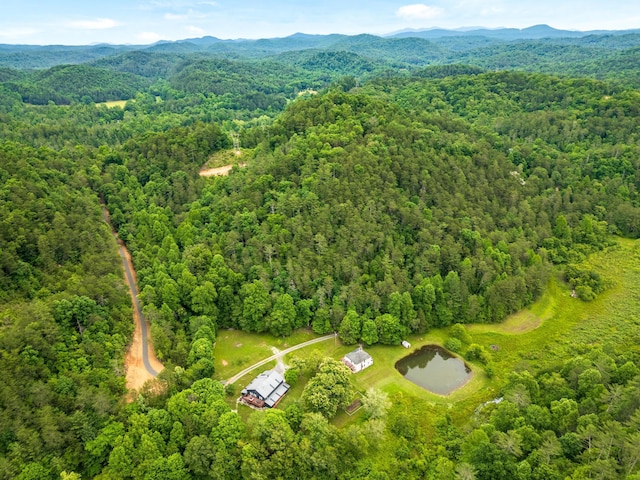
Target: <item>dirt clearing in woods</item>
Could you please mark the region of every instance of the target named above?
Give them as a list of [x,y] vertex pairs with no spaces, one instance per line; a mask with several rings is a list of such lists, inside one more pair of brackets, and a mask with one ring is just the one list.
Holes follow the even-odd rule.
[[[200,176],[208,177],[213,176],[227,176],[233,167],[233,165],[226,165],[219,167],[202,170],[199,173]],[[244,163],[242,163],[237,165],[240,167],[243,167],[247,165]]]
[[240,157],[246,154],[251,155],[252,150],[241,150],[237,148],[218,151],[212,154],[201,168],[199,174],[199,175],[204,177],[219,176],[227,176],[235,164],[236,165],[241,168],[246,166],[246,162],[238,163],[240,161]]

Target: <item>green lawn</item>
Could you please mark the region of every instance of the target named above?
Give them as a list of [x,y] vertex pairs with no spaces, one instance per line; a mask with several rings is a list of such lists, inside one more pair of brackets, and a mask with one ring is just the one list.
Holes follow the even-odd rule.
[[[283,338],[273,336],[266,333],[259,334],[243,332],[238,330],[222,330],[218,332],[215,349],[215,378],[222,380],[226,379],[255,363],[263,359],[273,355],[272,347],[282,350],[292,346],[317,337],[312,331],[305,329],[294,332],[291,336]],[[255,376],[255,372],[249,375]]]
[[[215,378],[219,380],[225,380],[237,373],[257,362],[273,355],[272,347],[282,350],[292,346],[317,337],[312,331],[306,329],[297,331],[287,338],[274,337],[268,333],[259,334],[243,332],[238,330],[222,330],[218,332],[215,348]],[[264,371],[275,367],[276,362],[274,361],[252,371],[235,382],[235,388],[236,396],[226,398],[232,409],[236,408],[235,400],[239,395],[242,389],[258,374]],[[239,412],[245,421],[253,410],[244,406],[240,406]],[[295,354],[313,348],[317,344],[292,353]],[[329,341],[325,343],[333,343]]]
[[[640,241],[620,239],[618,245],[590,257],[589,262],[610,284],[609,288],[592,302],[587,303],[571,297],[568,287],[558,279],[553,279],[542,297],[528,308],[510,317],[500,324],[466,326],[473,342],[484,346],[491,354],[495,376],[489,380],[480,364],[470,364],[474,374],[468,383],[450,395],[442,396],[431,393],[404,379],[394,368],[395,362],[415,349],[427,344],[443,344],[448,336],[447,329],[434,329],[425,334],[408,338],[412,345],[410,350],[397,346],[376,345],[365,349],[374,357],[374,366],[352,376],[355,389],[363,394],[370,386],[387,392],[393,400],[405,399],[417,409],[437,416],[447,412],[456,423],[465,423],[478,405],[500,395],[500,387],[510,372],[527,367],[537,368],[557,357],[566,357],[573,346],[581,343],[596,344],[627,344],[634,349],[640,348],[640,256]],[[235,331],[220,331],[216,346],[216,377],[226,378],[255,362],[272,354],[270,346],[282,349],[314,337],[310,331],[304,329],[283,340],[265,334],[258,335]],[[324,356],[339,358],[356,347],[342,345],[338,342],[327,341],[293,352],[291,356],[302,356],[317,352]],[[283,400],[281,406],[285,407],[299,398],[306,380],[302,378]],[[338,426],[360,420],[362,411],[351,416],[341,413],[334,421]],[[259,371],[254,371],[237,383],[238,393]],[[490,351],[490,345],[497,345],[498,351]]]
[[102,105],[106,106],[110,108],[116,107],[125,108],[127,101],[136,101],[134,100],[117,100],[113,101],[109,101],[97,103],[96,105]]

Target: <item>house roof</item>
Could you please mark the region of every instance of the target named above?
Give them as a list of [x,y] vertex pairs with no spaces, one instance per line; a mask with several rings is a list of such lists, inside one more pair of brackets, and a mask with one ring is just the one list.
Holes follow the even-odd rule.
[[266,400],[265,403],[268,407],[272,407],[277,404],[281,397],[285,395],[289,389],[289,385],[283,382],[276,388]]
[[353,351],[345,355],[348,360],[355,365],[361,364],[368,360],[372,358],[370,355],[361,348]]
[[258,375],[251,383],[246,386],[242,393],[255,392],[258,396],[264,400],[267,405],[272,406],[288,391],[289,385],[284,382],[284,378],[281,374],[274,370],[268,370]]

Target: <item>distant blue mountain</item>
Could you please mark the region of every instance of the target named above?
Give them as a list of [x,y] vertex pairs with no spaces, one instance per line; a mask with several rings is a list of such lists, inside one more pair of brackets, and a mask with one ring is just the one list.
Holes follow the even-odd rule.
[[[384,36],[367,34],[355,35],[315,35],[298,33],[282,38],[225,40],[211,36],[173,41],[160,41],[150,45],[119,45],[101,44],[82,46],[49,45],[45,46],[0,44],[0,67],[23,69],[49,68],[61,64],[76,64],[94,62],[116,56],[125,55],[120,61],[107,60],[106,65],[117,65],[125,71],[148,77],[161,76],[171,71],[171,65],[150,57],[125,56],[131,52],[146,52],[151,55],[169,55],[173,61],[191,54],[237,59],[257,59],[289,54],[289,59],[297,64],[322,60],[339,66],[349,65],[357,70],[370,61],[380,61],[402,67],[461,62],[476,65],[476,57],[485,59],[495,57],[497,63],[505,53],[504,48],[521,48],[523,43],[535,42],[542,52],[550,53],[549,45],[571,46],[573,50],[564,49],[564,55],[572,54],[573,60],[591,57],[594,48],[621,49],[640,47],[640,30],[610,31],[579,31],[559,30],[546,25],[536,25],[524,29],[508,28],[492,29],[477,27],[456,30],[438,29],[400,31]],[[367,60],[363,63],[345,55],[312,58],[318,51],[355,53]],[[136,68],[134,58],[145,60]],[[302,57],[293,54],[305,51],[310,54]],[[517,42],[521,47],[506,44]]]
[[223,42],[224,40],[211,36],[203,36],[205,37],[185,39],[177,41],[177,43],[188,43],[201,46],[208,46],[216,43]]
[[621,35],[631,33],[640,33],[640,29],[619,31],[598,30],[590,31],[583,31],[561,30],[542,24],[522,29],[510,28],[489,29],[487,28],[476,28],[469,30],[428,29],[422,30],[408,30],[397,32],[387,35],[387,37],[398,38],[414,37],[428,39],[437,39],[445,37],[459,37],[478,36],[507,41],[531,39],[560,38],[579,38],[591,35]]

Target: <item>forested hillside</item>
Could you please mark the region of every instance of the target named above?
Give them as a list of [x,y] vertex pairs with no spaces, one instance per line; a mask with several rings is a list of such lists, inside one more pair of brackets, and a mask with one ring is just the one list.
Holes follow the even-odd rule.
[[[487,37],[396,38],[298,35],[284,39],[226,42],[211,38],[155,45],[150,48],[24,49],[22,60],[43,70],[27,70],[0,47],[0,91],[0,365],[4,371],[0,395],[0,478],[43,479],[76,478],[341,478],[520,479],[637,478],[639,387],[637,242],[640,232],[640,95],[635,62],[638,34],[535,40]],[[259,413],[234,403],[237,393],[215,366],[221,334],[285,341],[303,330],[308,335],[338,332],[334,344],[371,346],[382,361],[403,340],[433,339],[464,356],[474,369],[475,383],[452,401],[385,382],[382,389],[364,390],[340,362],[314,353],[288,358],[292,391],[282,407]],[[104,201],[114,227],[131,252],[155,351],[165,366],[155,387],[126,396],[123,359],[134,328],[114,240],[100,211]],[[547,310],[528,337],[497,334],[497,323],[540,299]],[[202,178],[200,167],[225,152],[238,163],[227,176]],[[364,407],[351,417],[339,412],[357,396]],[[230,150],[238,137],[242,156]],[[129,100],[124,104],[98,104],[108,100]]]
[[[258,144],[249,167],[204,187],[191,167],[158,165],[157,173],[166,179],[184,175],[183,206],[172,199],[174,188],[154,201],[164,212],[121,200],[110,200],[122,235],[139,255],[141,290],[150,314],[165,319],[166,350],[171,351],[171,311],[188,316],[203,313],[200,300],[184,295],[196,285],[209,292],[207,313],[217,318],[218,325],[285,336],[295,328],[311,325],[318,334],[338,330],[344,342],[399,343],[403,335],[449,324],[498,321],[532,301],[542,292],[552,264],[569,264],[568,277],[586,299],[604,288],[598,281],[585,281],[576,267],[588,253],[608,245],[611,231],[637,236],[638,215],[635,92],[614,93],[609,86],[592,81],[560,80],[545,76],[504,73],[451,77],[440,80],[379,81],[349,95],[339,91],[296,103],[267,130],[258,129],[245,135],[244,142]],[[114,193],[134,184],[140,192],[157,190],[126,155],[124,162],[136,179],[117,178],[114,165],[107,188]],[[227,270],[223,275],[197,266],[204,258]],[[378,336],[364,337],[364,323],[376,323]],[[297,307],[285,316],[280,312],[283,302]],[[150,227],[163,229],[152,235]],[[615,114],[617,122],[606,123]]]
[[[261,70],[263,62],[277,61],[285,69],[296,65],[313,72],[322,66],[322,73],[334,80],[336,75],[351,75],[364,79],[369,78],[372,71],[386,76],[404,74],[429,65],[469,64],[490,70],[507,69],[556,74],[585,76],[639,86],[634,60],[640,45],[639,30],[578,32],[559,31],[543,25],[521,30],[515,29],[480,30],[467,32],[440,30],[402,33],[385,37],[370,35],[314,35],[296,34],[284,38],[253,40],[223,40],[211,37],[138,46],[124,45],[101,45],[84,47],[0,45],[0,67],[45,70],[56,66],[86,64],[156,79],[167,79],[177,73],[176,67],[183,61],[222,60],[249,62],[255,70]],[[320,56],[308,65],[300,64],[299,57]],[[297,72],[300,80],[311,72]],[[85,72],[86,76],[95,77],[96,73]],[[349,60],[344,59],[345,54],[352,56]],[[363,69],[363,61],[370,65]],[[361,57],[354,62],[353,55]],[[336,61],[342,65],[336,69]]]
[[103,102],[109,100],[125,100],[133,97],[139,91],[147,87],[149,83],[131,74],[110,72],[83,65],[70,65],[66,66],[58,66],[42,72],[38,72],[25,82],[25,87],[18,84],[8,85],[20,93],[25,103],[38,104],[45,104],[51,101],[57,104],[68,104],[73,101],[86,103],[91,102]]
[[130,300],[124,287],[113,240],[102,218],[95,189],[99,180],[99,172],[84,148],[60,152],[45,148],[37,149],[4,140],[0,146],[0,314],[0,367],[3,373],[0,393],[0,475],[4,478],[48,478],[58,476],[61,469],[86,471],[84,451],[85,442],[94,437],[119,410],[120,399],[125,392],[123,373],[123,355],[132,331]]

